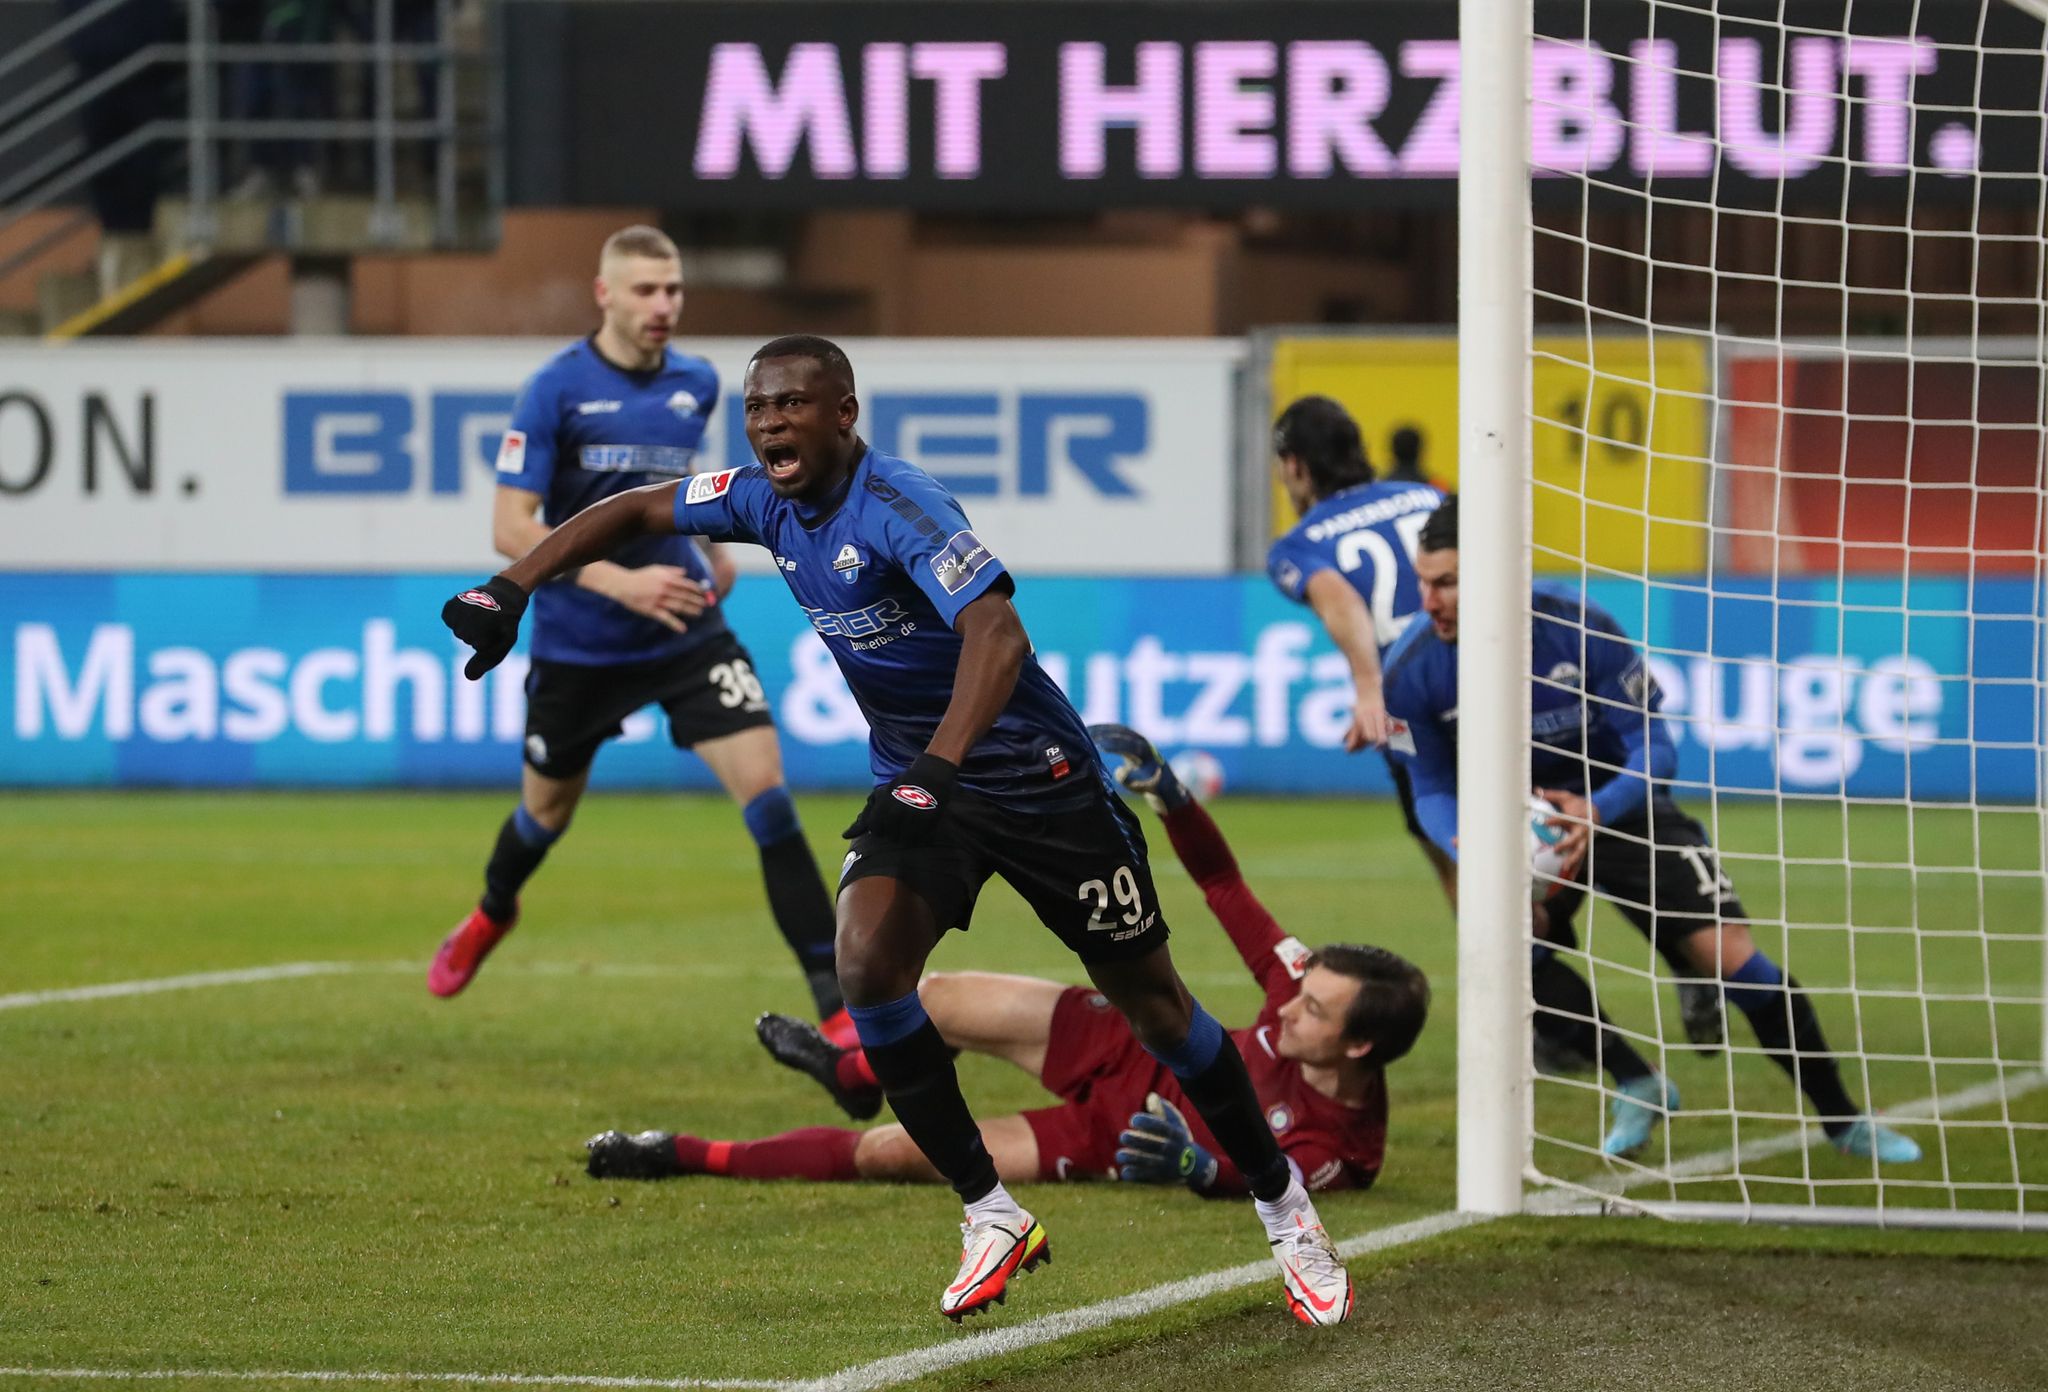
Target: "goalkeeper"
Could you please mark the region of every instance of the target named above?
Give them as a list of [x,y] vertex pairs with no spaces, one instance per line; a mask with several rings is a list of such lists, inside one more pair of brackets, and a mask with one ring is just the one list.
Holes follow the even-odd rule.
[[[1383,1069],[1409,1051],[1425,1023],[1430,989],[1422,971],[1391,951],[1369,946],[1334,946],[1312,952],[1284,932],[1246,885],[1223,835],[1147,740],[1126,726],[1096,725],[1090,733],[1119,764],[1116,779],[1159,811],[1174,848],[1267,997],[1252,1027],[1232,1032],[1274,1135],[1310,1190],[1370,1186],[1382,1168],[1387,1110]],[[949,1046],[1008,1059],[1040,1079],[1061,1105],[981,1120],[982,1137],[1004,1182],[1100,1178],[1183,1183],[1207,1196],[1243,1194],[1245,1181],[1225,1159],[1171,1072],[1142,1048],[1117,1010],[1092,989],[1010,974],[961,972],[929,975],[918,988],[923,1004]],[[814,1126],[755,1141],[708,1140],[682,1133],[607,1131],[587,1142],[592,1177],[650,1179],[689,1173],[759,1179],[939,1181],[941,1177],[897,1124],[866,1130]],[[770,1013],[756,1026],[763,1043],[777,1060],[817,1079],[855,1120],[876,1116],[883,1098],[861,1052],[837,1048],[806,1021]]]

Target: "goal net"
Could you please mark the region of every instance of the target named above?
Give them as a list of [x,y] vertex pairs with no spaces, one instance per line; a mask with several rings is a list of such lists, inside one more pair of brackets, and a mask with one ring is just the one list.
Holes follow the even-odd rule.
[[[2048,1086],[2044,1086],[2043,578],[2048,58],[2041,16],[2006,0],[1583,1],[1525,12],[1519,219],[1501,230],[1523,257],[1513,450],[1491,482],[1520,495],[1503,511],[1522,530],[1506,575],[1475,574],[1471,523],[1463,549],[1468,614],[1509,595],[1529,704],[1515,711],[1524,764],[1598,785],[1676,757],[1644,807],[1618,797],[1574,884],[1538,884],[1523,943],[1532,957],[1536,1049],[1514,1031],[1524,1207],[1631,1209],[1670,1216],[2048,1228]],[[1608,1028],[1556,989],[1554,961],[1591,986]],[[1493,60],[1466,26],[1467,107]],[[1490,477],[1468,453],[1460,471],[1468,508]],[[1479,657],[1467,651],[1461,720],[1474,712]],[[1461,931],[1505,897],[1467,897]],[[1469,238],[1466,293],[1484,307]]]

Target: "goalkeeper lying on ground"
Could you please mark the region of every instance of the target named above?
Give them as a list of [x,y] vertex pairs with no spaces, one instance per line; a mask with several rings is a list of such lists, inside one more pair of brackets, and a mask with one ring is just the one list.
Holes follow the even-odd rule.
[[[1232,1032],[1274,1134],[1310,1189],[1369,1186],[1382,1167],[1387,1109],[1383,1069],[1409,1051],[1425,1022],[1430,989],[1421,970],[1381,947],[1339,945],[1313,952],[1285,933],[1247,887],[1220,831],[1142,736],[1124,726],[1099,725],[1090,730],[1119,765],[1117,780],[1159,810],[1175,850],[1267,996],[1252,1027]],[[963,972],[928,975],[918,989],[924,1006],[948,1045],[1007,1059],[1037,1076],[1062,1104],[981,1121],[983,1138],[1003,1182],[1118,1177],[1129,1181],[1183,1182],[1203,1194],[1243,1194],[1244,1182],[1220,1152],[1170,1072],[1140,1046],[1120,1014],[1090,988],[1007,974]],[[646,1179],[696,1173],[758,1179],[939,1181],[941,1177],[898,1125],[862,1130],[814,1126],[754,1141],[708,1140],[684,1133],[606,1131],[587,1142],[592,1177]],[[851,1117],[864,1120],[877,1115],[883,1097],[860,1051],[836,1048],[806,1021],[770,1013],[756,1026],[763,1043],[778,1060],[817,1079]]]

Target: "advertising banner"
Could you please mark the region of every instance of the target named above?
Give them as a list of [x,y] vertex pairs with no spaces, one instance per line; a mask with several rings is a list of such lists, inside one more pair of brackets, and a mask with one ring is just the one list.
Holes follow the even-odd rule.
[[[515,787],[523,728],[523,658],[517,654],[480,684],[460,679],[465,653],[437,622],[440,603],[475,573],[331,576],[0,573],[0,785],[437,786]],[[1991,801],[2032,799],[2038,739],[2034,586],[2019,581],[1871,580],[1783,583],[1773,604],[1764,590],[1708,597],[1696,588],[1616,582],[1593,592],[1632,633],[1649,635],[1652,668],[1673,717],[1688,798],[1710,781],[1722,791]],[[1285,794],[1384,795],[1389,787],[1381,758],[1341,752],[1352,697],[1345,663],[1308,612],[1283,600],[1264,579],[1026,579],[1017,600],[1042,662],[1090,721],[1132,722],[1170,751],[1200,747],[1221,760],[1229,789]],[[868,781],[864,723],[822,644],[779,583],[763,576],[740,583],[727,611],[773,699],[791,782],[800,787],[860,787]],[[699,763],[670,749],[658,712],[642,712],[595,765],[599,786],[712,787]]]
[[[1669,333],[1652,344],[1642,336],[1615,336],[1586,339],[1537,337],[1531,355],[1534,568],[1579,574],[1583,565],[1627,573],[1698,573],[1708,562],[1708,452],[1712,388],[1712,362],[1699,338]],[[1456,339],[1447,335],[1284,335],[1271,341],[1268,373],[1273,415],[1302,394],[1322,394],[1341,402],[1359,423],[1369,457],[1385,472],[1396,431],[1413,430],[1419,438],[1421,468],[1431,481],[1455,490],[1458,479],[1458,368]],[[1294,524],[1295,513],[1275,483],[1271,533],[1277,537]]]
[[[1043,210],[1128,205],[1354,207],[1451,203],[1459,164],[1457,8],[1437,0],[1277,5],[1264,0],[1049,5],[1038,0],[777,3],[768,26],[757,3],[652,6],[633,0],[524,0],[506,5],[510,198],[514,203],[801,209],[836,206]],[[2033,201],[2039,188],[2043,71],[2038,22],[2015,5],[1914,4],[1907,0],[1697,5],[1538,0],[1530,59],[1531,163],[1548,189],[1656,190],[1658,198],[1768,208],[1903,196],[1910,177],[1915,200]],[[620,131],[660,130],[665,158],[649,161]],[[1972,172],[2030,176],[1973,180]]]
[[[0,564],[12,568],[393,572],[497,567],[489,542],[494,461],[519,386],[563,343],[549,340],[349,340],[323,344],[181,343],[173,350],[150,341],[0,350]],[[862,404],[861,433],[871,444],[924,466],[955,492],[984,536],[1026,573],[1220,574],[1229,568],[1233,392],[1240,342],[1089,340],[848,340]],[[678,345],[711,359],[721,376],[723,396],[695,463],[712,471],[753,462],[735,402],[754,340],[701,340]]]
[[2042,564],[2044,400],[2048,377],[2036,361],[2037,340],[1993,341],[1917,344],[1912,359],[1877,342],[1851,343],[1848,352],[1733,353],[1727,362],[1728,443],[1726,552],[1731,565],[1750,574],[1916,573],[2033,575]]

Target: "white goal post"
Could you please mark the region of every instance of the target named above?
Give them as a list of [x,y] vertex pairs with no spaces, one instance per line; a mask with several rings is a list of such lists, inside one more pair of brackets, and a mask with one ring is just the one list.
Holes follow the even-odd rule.
[[[1458,1204],[1479,1213],[1625,1211],[1673,1218],[2048,1230],[2048,350],[2048,0],[1460,0]],[[1604,610],[1640,656],[1634,728],[1652,691],[1677,763],[1662,785],[1705,842],[1676,846],[1665,813],[1596,836],[1577,913],[1547,941],[1536,935],[1527,844],[1532,732],[1532,586],[1549,584],[1591,607],[1569,621],[1589,655]],[[1571,967],[1605,1010],[1591,1057],[1532,1059],[1532,951]],[[1649,1137],[1612,1155],[1623,1056],[1654,1071]],[[1628,701],[1589,691],[1588,659],[1533,675],[1539,693],[1575,688],[1579,726],[1628,723]],[[1663,932],[1689,893],[1722,904],[1719,971],[1689,946],[1716,933]],[[1692,1038],[1675,990],[1699,971],[1726,1042]],[[1586,753],[1578,765],[1594,785],[1616,767]],[[1820,1100],[1847,1097],[1853,1111],[1823,1117]]]

